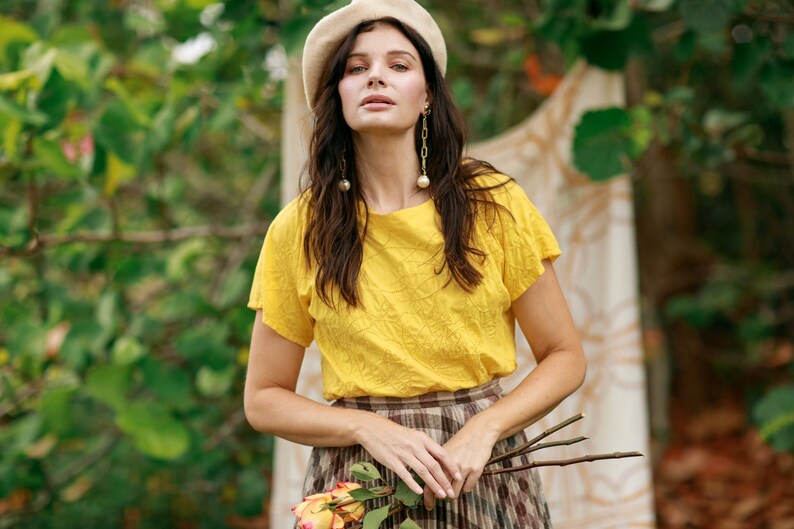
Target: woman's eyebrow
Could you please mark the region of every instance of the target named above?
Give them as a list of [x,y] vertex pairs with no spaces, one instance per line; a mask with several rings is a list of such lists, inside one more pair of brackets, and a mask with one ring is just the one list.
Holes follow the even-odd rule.
[[[413,54],[412,55],[409,51],[396,49],[394,50],[389,50],[386,54],[389,56],[399,55],[403,55],[407,56],[416,61],[416,59]],[[368,58],[371,54],[364,52],[353,52],[349,54],[348,59],[356,57]]]

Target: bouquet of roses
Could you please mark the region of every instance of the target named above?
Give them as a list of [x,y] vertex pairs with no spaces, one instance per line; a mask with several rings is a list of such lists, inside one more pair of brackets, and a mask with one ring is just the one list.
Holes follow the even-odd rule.
[[[412,491],[402,480],[394,487],[384,483],[381,474],[375,466],[367,462],[359,462],[351,466],[350,473],[360,481],[377,483],[367,488],[356,482],[338,482],[335,489],[305,497],[304,501],[292,507],[292,511],[298,518],[298,529],[377,529],[385,519],[402,512],[417,508],[422,500],[422,495]],[[565,440],[542,443],[540,441],[561,429],[583,418],[585,414],[578,414],[547,430],[513,450],[493,457],[487,463],[482,475],[492,475],[507,472],[513,472],[541,466],[560,466],[600,460],[643,456],[638,452],[618,452],[607,454],[586,455],[581,457],[561,460],[534,461],[526,465],[488,470],[489,466],[502,461],[549,447],[571,445],[588,439],[582,436]],[[367,511],[365,504],[371,500],[384,497],[394,497],[387,505]],[[399,529],[419,529],[418,525],[407,514]],[[420,478],[416,478],[419,483],[423,484]]]

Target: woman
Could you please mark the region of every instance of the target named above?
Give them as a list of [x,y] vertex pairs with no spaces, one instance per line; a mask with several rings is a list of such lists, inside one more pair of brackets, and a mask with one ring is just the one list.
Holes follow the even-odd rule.
[[[306,190],[271,223],[259,260],[248,306],[256,311],[245,391],[245,414],[255,429],[314,447],[306,478],[304,495],[330,490],[338,480],[349,479],[348,466],[364,458],[381,464],[387,480],[401,480],[423,495],[426,509],[410,514],[424,528],[551,527],[536,472],[525,471],[480,477],[488,458],[523,443],[523,429],[544,416],[583,383],[585,357],[551,263],[560,253],[550,229],[518,185],[486,163],[462,157],[464,131],[444,80],[446,52],[441,32],[429,14],[412,0],[356,0],[320,21],[306,40],[303,62],[305,89],[314,117]],[[294,393],[304,351],[314,339],[322,352],[323,395],[333,406],[318,404]],[[514,321],[527,337],[539,365],[511,392],[502,397],[497,379],[515,370]],[[526,463],[521,457],[505,465]]]

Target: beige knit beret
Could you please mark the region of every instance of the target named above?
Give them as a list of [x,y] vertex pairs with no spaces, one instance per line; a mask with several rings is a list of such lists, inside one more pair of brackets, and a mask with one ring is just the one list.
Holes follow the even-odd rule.
[[447,53],[443,36],[437,24],[426,10],[413,0],[353,0],[350,4],[326,16],[317,23],[307,37],[303,52],[302,67],[305,93],[309,107],[313,110],[319,90],[319,85],[328,66],[328,62],[350,32],[362,21],[388,17],[393,17],[413,29],[425,39],[442,74],[446,73]]

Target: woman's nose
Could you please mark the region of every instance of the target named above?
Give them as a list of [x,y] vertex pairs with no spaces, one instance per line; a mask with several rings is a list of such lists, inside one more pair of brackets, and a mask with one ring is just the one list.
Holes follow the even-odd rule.
[[372,65],[369,70],[368,87],[372,87],[376,85],[381,86],[385,86],[386,83],[382,74],[380,66]]

